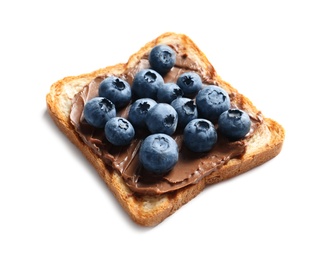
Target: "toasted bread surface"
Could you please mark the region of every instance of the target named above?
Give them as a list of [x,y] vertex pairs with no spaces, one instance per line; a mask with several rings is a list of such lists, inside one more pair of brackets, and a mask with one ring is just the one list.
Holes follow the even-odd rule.
[[[214,184],[227,179],[234,177],[268,161],[280,153],[284,141],[285,133],[284,128],[277,122],[269,118],[265,118],[262,114],[253,104],[248,98],[241,94],[233,87],[219,76],[214,68],[205,55],[195,44],[190,38],[183,34],[165,33],[145,45],[137,52],[130,57],[128,62],[106,67],[92,72],[76,76],[72,76],[66,77],[54,83],[46,97],[48,111],[54,121],[59,128],[68,138],[71,142],[75,144],[94,167],[122,206],[129,215],[133,221],[140,225],[147,226],[154,226],[160,223],[172,214],[178,209],[199,194],[207,185]],[[203,79],[208,79],[208,81],[219,85],[229,92],[233,94],[234,102],[239,102],[244,109],[252,116],[262,118],[262,123],[256,132],[247,141],[247,149],[243,156],[239,158],[233,159],[219,169],[204,177],[199,182],[174,191],[158,195],[143,195],[135,193],[129,189],[122,178],[119,173],[106,166],[101,158],[92,151],[82,140],[74,128],[70,121],[70,114],[73,98],[86,85],[98,76],[104,76],[110,74],[117,75],[121,75],[139,66],[139,61],[156,45],[161,43],[171,45],[182,55],[187,55],[194,61],[196,65],[195,69]]]

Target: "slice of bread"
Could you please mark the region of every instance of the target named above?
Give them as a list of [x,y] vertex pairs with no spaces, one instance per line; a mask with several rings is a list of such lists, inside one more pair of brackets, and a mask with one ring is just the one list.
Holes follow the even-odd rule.
[[[128,62],[106,67],[86,74],[66,77],[54,83],[46,97],[48,112],[59,128],[82,152],[89,161],[95,168],[119,202],[134,222],[144,226],[154,226],[160,223],[200,193],[207,185],[214,184],[238,175],[266,162],[280,153],[283,144],[285,135],[284,128],[274,120],[265,117],[253,104],[250,100],[239,92],[217,74],[214,68],[203,53],[190,38],[183,34],[165,33],[147,44],[129,58]],[[108,75],[122,76],[126,74],[131,75],[143,67],[150,51],[154,46],[161,43],[170,45],[176,52],[178,57],[185,59],[190,58],[190,64],[182,63],[178,65],[184,69],[197,72],[205,83],[218,85],[224,88],[231,96],[231,102],[248,112],[251,117],[258,119],[258,126],[255,132],[245,140],[247,145],[245,153],[241,157],[231,159],[224,165],[202,178],[198,182],[173,191],[160,194],[140,194],[131,190],[118,172],[106,166],[104,162],[81,138],[70,121],[70,113],[74,97],[78,93],[95,78],[100,77],[104,78]]]

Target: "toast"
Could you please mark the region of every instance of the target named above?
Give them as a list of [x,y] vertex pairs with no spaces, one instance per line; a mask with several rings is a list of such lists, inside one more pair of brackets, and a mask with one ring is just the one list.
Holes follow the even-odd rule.
[[[219,76],[214,68],[205,55],[187,35],[168,32],[145,44],[138,52],[130,56],[128,62],[106,67],[92,72],[76,76],[68,76],[54,83],[46,97],[47,109],[50,115],[58,127],[68,138],[71,142],[75,144],[94,167],[132,220],[136,223],[143,226],[156,226],[200,193],[207,185],[214,184],[241,174],[270,160],[280,153],[285,137],[285,130],[278,122],[266,117],[255,107],[251,101]],[[131,83],[132,79],[136,72],[143,68],[148,67],[147,58],[150,51],[156,44],[166,44],[170,46],[176,51],[177,57],[176,66],[178,70],[192,70],[198,73],[205,84],[212,84],[220,86],[229,93],[232,105],[238,106],[246,111],[255,122],[255,127],[253,133],[248,135],[244,140],[245,148],[244,153],[239,156],[228,159],[200,178],[187,185],[181,185],[176,189],[164,192],[143,192],[131,189],[129,183],[121,176],[120,172],[106,163],[100,155],[94,151],[93,147],[89,146],[85,140],[76,130],[75,126],[71,121],[71,111],[77,95],[93,81],[101,80],[109,75],[119,76],[125,78]],[[173,79],[165,79],[171,81]]]

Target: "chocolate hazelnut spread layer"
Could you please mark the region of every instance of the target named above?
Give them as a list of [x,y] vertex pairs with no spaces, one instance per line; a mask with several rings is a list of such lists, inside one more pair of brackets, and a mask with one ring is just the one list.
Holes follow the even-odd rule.
[[[219,134],[217,142],[211,151],[203,153],[195,153],[190,151],[183,145],[181,132],[177,131],[172,136],[177,142],[179,149],[179,160],[172,170],[161,177],[154,176],[154,174],[146,172],[139,162],[138,153],[142,140],[150,133],[146,132],[137,132],[135,137],[129,146],[121,147],[115,146],[109,143],[105,137],[103,129],[99,129],[91,126],[83,119],[83,109],[86,102],[97,95],[100,82],[105,78],[112,75],[105,75],[94,79],[87,85],[74,97],[70,115],[71,122],[81,138],[105,163],[107,167],[111,167],[121,175],[125,182],[132,191],[143,194],[160,194],[175,190],[197,182],[207,175],[219,169],[231,159],[242,156],[246,150],[246,140],[231,142]],[[205,73],[201,73],[202,69],[192,60],[185,53],[180,55],[177,51],[177,46],[172,46],[177,53],[176,65],[163,77],[165,82],[176,82],[178,76],[187,71],[194,71],[201,75],[202,80],[205,85],[218,84],[214,80]],[[113,75],[125,80],[131,85],[136,73],[142,69],[149,68],[148,55],[144,55],[136,64],[134,64],[121,75]],[[251,130],[248,136],[252,136],[254,131],[262,121],[261,115],[251,115],[252,123]],[[127,118],[129,108],[130,104],[124,108],[117,110],[117,115]],[[237,102],[231,106],[239,108],[242,106]],[[211,74],[215,73],[214,68],[210,68]],[[228,93],[233,97],[237,94],[234,93]]]

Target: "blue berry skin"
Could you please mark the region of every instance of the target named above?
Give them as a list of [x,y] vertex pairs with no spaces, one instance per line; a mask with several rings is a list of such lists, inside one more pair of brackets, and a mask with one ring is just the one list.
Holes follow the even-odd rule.
[[139,153],[139,159],[142,165],[146,170],[155,174],[159,176],[163,175],[168,172],[174,167],[178,160],[179,155],[178,146],[174,139],[168,135],[161,133],[153,134],[146,137],[143,141],[140,148]]
[[149,62],[152,69],[157,71],[158,72],[162,75],[163,75],[170,71],[175,64],[176,60],[176,54],[174,50],[170,47],[167,45],[160,44],[162,45],[157,45],[153,47],[149,55]]
[[230,99],[228,93],[223,89],[217,86],[213,85],[208,85],[210,86],[205,87],[199,91],[196,97],[196,103],[198,111],[199,117],[205,118],[214,123],[216,123],[221,113],[222,113],[230,108]]
[[157,103],[153,108],[148,111],[146,118],[146,123],[148,130],[152,133],[163,133],[168,135],[172,135],[175,131],[177,127],[178,119],[178,115],[176,111],[170,104],[164,103]]
[[155,100],[156,100],[157,96],[157,90],[161,87],[163,87],[164,81],[162,77],[159,73],[154,70],[150,69],[143,69],[136,73],[132,85],[132,89],[135,99],[144,98],[151,98]]
[[197,73],[191,71],[189,72],[182,73],[179,77],[178,76],[177,83],[182,90],[183,90],[185,98],[186,97],[194,97],[202,88],[202,81],[200,77]]
[[109,99],[102,97],[94,97],[85,103],[85,104],[83,112],[84,118],[88,124],[89,124],[97,128],[104,128],[105,125],[107,121],[111,118],[116,116],[116,110],[115,106]]
[[157,101],[160,103],[169,103],[169,104],[175,99],[183,96],[183,92],[179,86],[175,83],[171,82],[163,84],[163,87],[159,88],[157,92]]
[[250,130],[251,126],[251,120],[249,116],[245,111],[238,109],[230,109],[228,110],[223,112],[220,116],[218,120],[218,128],[219,132],[231,140],[234,141],[244,138]]
[[150,98],[140,98],[142,99],[138,99],[131,104],[128,114],[128,120],[131,122],[135,129],[142,129],[146,128],[146,122],[145,122],[148,111],[158,103],[156,101]]
[[198,118],[192,120],[188,123],[184,129],[183,134],[183,141],[188,149],[194,152],[207,152],[211,150],[217,141],[218,137],[216,129],[210,121],[205,119]]
[[111,77],[106,78],[100,83],[99,88],[99,96],[104,97],[105,97],[110,100],[115,104],[116,108],[120,108],[125,106],[130,102],[132,95],[131,89],[129,83],[126,81],[114,76],[109,76]]
[[126,119],[122,117],[114,117],[107,121],[107,122],[104,129],[105,135],[108,141],[114,145],[119,146],[125,146],[130,144],[133,139],[135,135],[135,131],[134,128],[130,122]]
[[195,103],[193,99],[188,98],[184,97],[179,97],[171,102],[171,106],[175,109],[178,115],[178,126],[176,126],[180,129],[183,129],[190,121],[197,118],[198,116],[198,111]]

